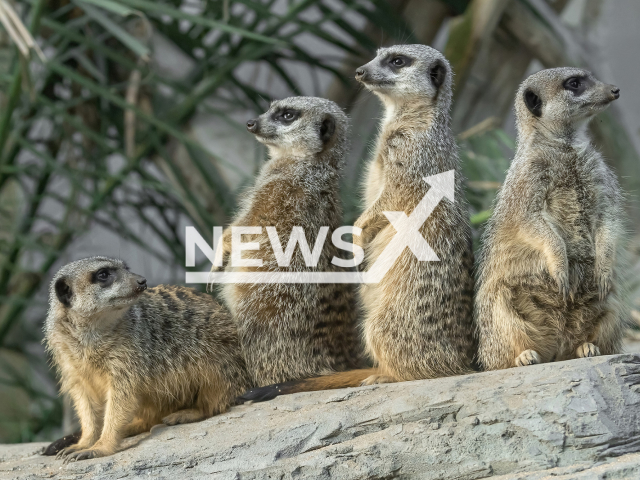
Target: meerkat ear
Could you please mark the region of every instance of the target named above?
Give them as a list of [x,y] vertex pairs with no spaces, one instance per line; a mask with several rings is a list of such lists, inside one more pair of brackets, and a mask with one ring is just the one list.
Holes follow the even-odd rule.
[[542,117],[542,99],[531,90],[527,89],[524,93],[524,101],[527,107],[532,114],[537,117]]
[[332,137],[335,131],[335,119],[331,116],[327,116],[323,121],[320,128],[320,136],[323,143],[326,144]]
[[71,287],[67,283],[66,279],[62,278],[56,281],[54,288],[58,299],[65,307],[69,307],[71,302],[72,292]]
[[439,60],[430,68],[429,73],[430,79],[433,85],[438,88],[443,84],[446,76],[446,68]]

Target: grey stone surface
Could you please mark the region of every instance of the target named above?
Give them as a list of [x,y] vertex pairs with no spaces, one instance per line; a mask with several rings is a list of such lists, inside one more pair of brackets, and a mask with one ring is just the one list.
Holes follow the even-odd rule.
[[36,454],[45,444],[0,445],[0,478],[18,479],[140,479],[144,478],[187,479],[388,479],[393,478],[454,479],[498,478],[503,479],[559,479],[640,478],[640,389],[640,355],[619,355],[557,363],[451,378],[293,395],[265,403],[236,407],[225,414],[197,424],[169,427],[154,427],[153,432],[128,440],[130,447],[110,457],[68,464]]

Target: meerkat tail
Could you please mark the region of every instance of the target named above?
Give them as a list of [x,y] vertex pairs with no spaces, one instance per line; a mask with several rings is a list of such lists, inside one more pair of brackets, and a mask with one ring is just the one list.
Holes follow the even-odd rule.
[[49,456],[53,456],[57,455],[60,451],[72,445],[75,445],[80,440],[82,432],[78,431],[76,432],[65,436],[55,441],[48,445],[42,453],[42,455]]
[[370,376],[379,373],[374,367],[367,369],[358,369],[322,376],[303,379],[280,383],[252,389],[237,398],[237,403],[240,404],[247,402],[259,402],[271,400],[282,395],[287,395],[295,393],[319,391],[361,386],[362,382]]

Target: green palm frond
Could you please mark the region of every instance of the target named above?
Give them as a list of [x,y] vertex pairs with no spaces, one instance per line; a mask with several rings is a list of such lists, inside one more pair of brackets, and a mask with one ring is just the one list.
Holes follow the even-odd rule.
[[[239,72],[250,64],[287,94],[323,94],[311,85],[301,84],[295,70],[305,69],[312,80],[327,74],[348,85],[339,60],[345,55],[369,55],[378,43],[361,32],[360,24],[371,20],[410,38],[410,33],[400,16],[394,16],[385,1],[351,0],[334,1],[296,0],[276,9],[275,0],[242,0],[230,3],[219,1],[184,2],[177,0],[24,0],[18,7],[21,37],[13,40],[18,48],[7,49],[6,68],[0,75],[0,220],[3,230],[0,236],[0,354],[23,334],[24,321],[61,255],[73,241],[96,224],[114,231],[133,245],[145,247],[150,255],[169,265],[183,265],[183,226],[186,220],[203,232],[227,222],[234,209],[236,188],[248,184],[255,169],[253,148],[244,167],[207,149],[193,132],[192,125],[201,115],[209,115],[234,128],[244,129],[234,113],[260,114],[272,99],[255,78]],[[163,56],[157,45],[168,46],[189,68],[170,74],[154,61]],[[336,50],[335,58],[324,57],[302,45],[310,36]],[[59,420],[59,407],[41,406],[38,423],[45,417]],[[38,46],[47,54],[44,62],[30,60],[29,50],[39,51]],[[5,381],[25,385],[25,378],[14,371]],[[140,232],[144,229],[158,239],[153,248]],[[9,0],[0,0],[3,10]]]

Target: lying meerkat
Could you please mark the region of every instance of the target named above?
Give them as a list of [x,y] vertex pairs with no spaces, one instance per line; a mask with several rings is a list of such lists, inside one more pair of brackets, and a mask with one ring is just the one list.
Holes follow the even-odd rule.
[[[154,425],[160,423],[171,425],[199,421],[227,410],[237,395],[250,386],[235,327],[229,313],[209,296],[188,288],[164,285],[148,289],[145,278],[130,272],[123,261],[105,257],[93,257],[73,262],[61,268],[51,282],[49,308],[45,326],[45,341],[61,379],[61,390],[71,396],[83,430],[79,439],[73,436],[65,441],[77,440],[76,444],[60,450],[59,455],[69,460],[80,460],[110,455],[117,451],[123,438],[147,431]],[[64,439],[54,448],[59,449]]]
[[[248,130],[268,148],[270,158],[262,168],[253,187],[246,194],[239,213],[224,233],[219,246],[222,250],[227,272],[332,272],[341,271],[331,261],[339,252],[331,240],[333,231],[342,225],[342,212],[339,191],[341,172],[348,147],[349,119],[333,101],[312,97],[293,97],[273,102],[267,112],[247,123]],[[223,285],[222,294],[237,323],[243,352],[254,384],[259,386],[357,367],[359,359],[358,337],[356,331],[357,305],[354,287],[348,284],[280,283],[260,284],[235,283]],[[286,251],[291,233],[301,227],[310,249],[314,250],[322,229],[328,229],[314,268],[307,267],[300,246],[295,246],[289,266],[280,266],[272,245],[274,238]],[[235,227],[257,227],[261,233],[243,236],[243,242],[259,243],[259,250],[243,251],[243,259],[262,262],[262,266],[234,266],[234,260],[228,261],[232,242],[232,232]]]
[[373,60],[356,71],[356,78],[381,99],[385,112],[374,157],[368,168],[365,189],[366,209],[354,225],[363,231],[353,241],[365,249],[364,271],[371,266],[397,233],[384,212],[403,212],[409,216],[431,188],[424,178],[453,170],[455,177],[455,201],[442,200],[419,230],[441,261],[420,261],[406,248],[379,283],[361,286],[361,301],[364,312],[363,327],[366,349],[376,368],[351,371],[254,389],[243,396],[243,400],[266,400],[282,394],[390,382],[405,381],[471,373],[475,348],[473,320],[473,256],[467,204],[464,197],[457,145],[450,128],[450,112],[453,74],[450,65],[441,53],[425,45],[403,45],[380,49]]
[[589,71],[573,68],[555,68],[541,71],[530,76],[520,86],[515,102],[518,136],[517,150],[486,231],[479,266],[479,280],[475,306],[479,335],[479,359],[484,369],[496,369],[620,352],[624,324],[616,259],[623,230],[622,195],[615,175],[588,139],[586,130],[588,121],[619,97],[619,88],[598,81]]

